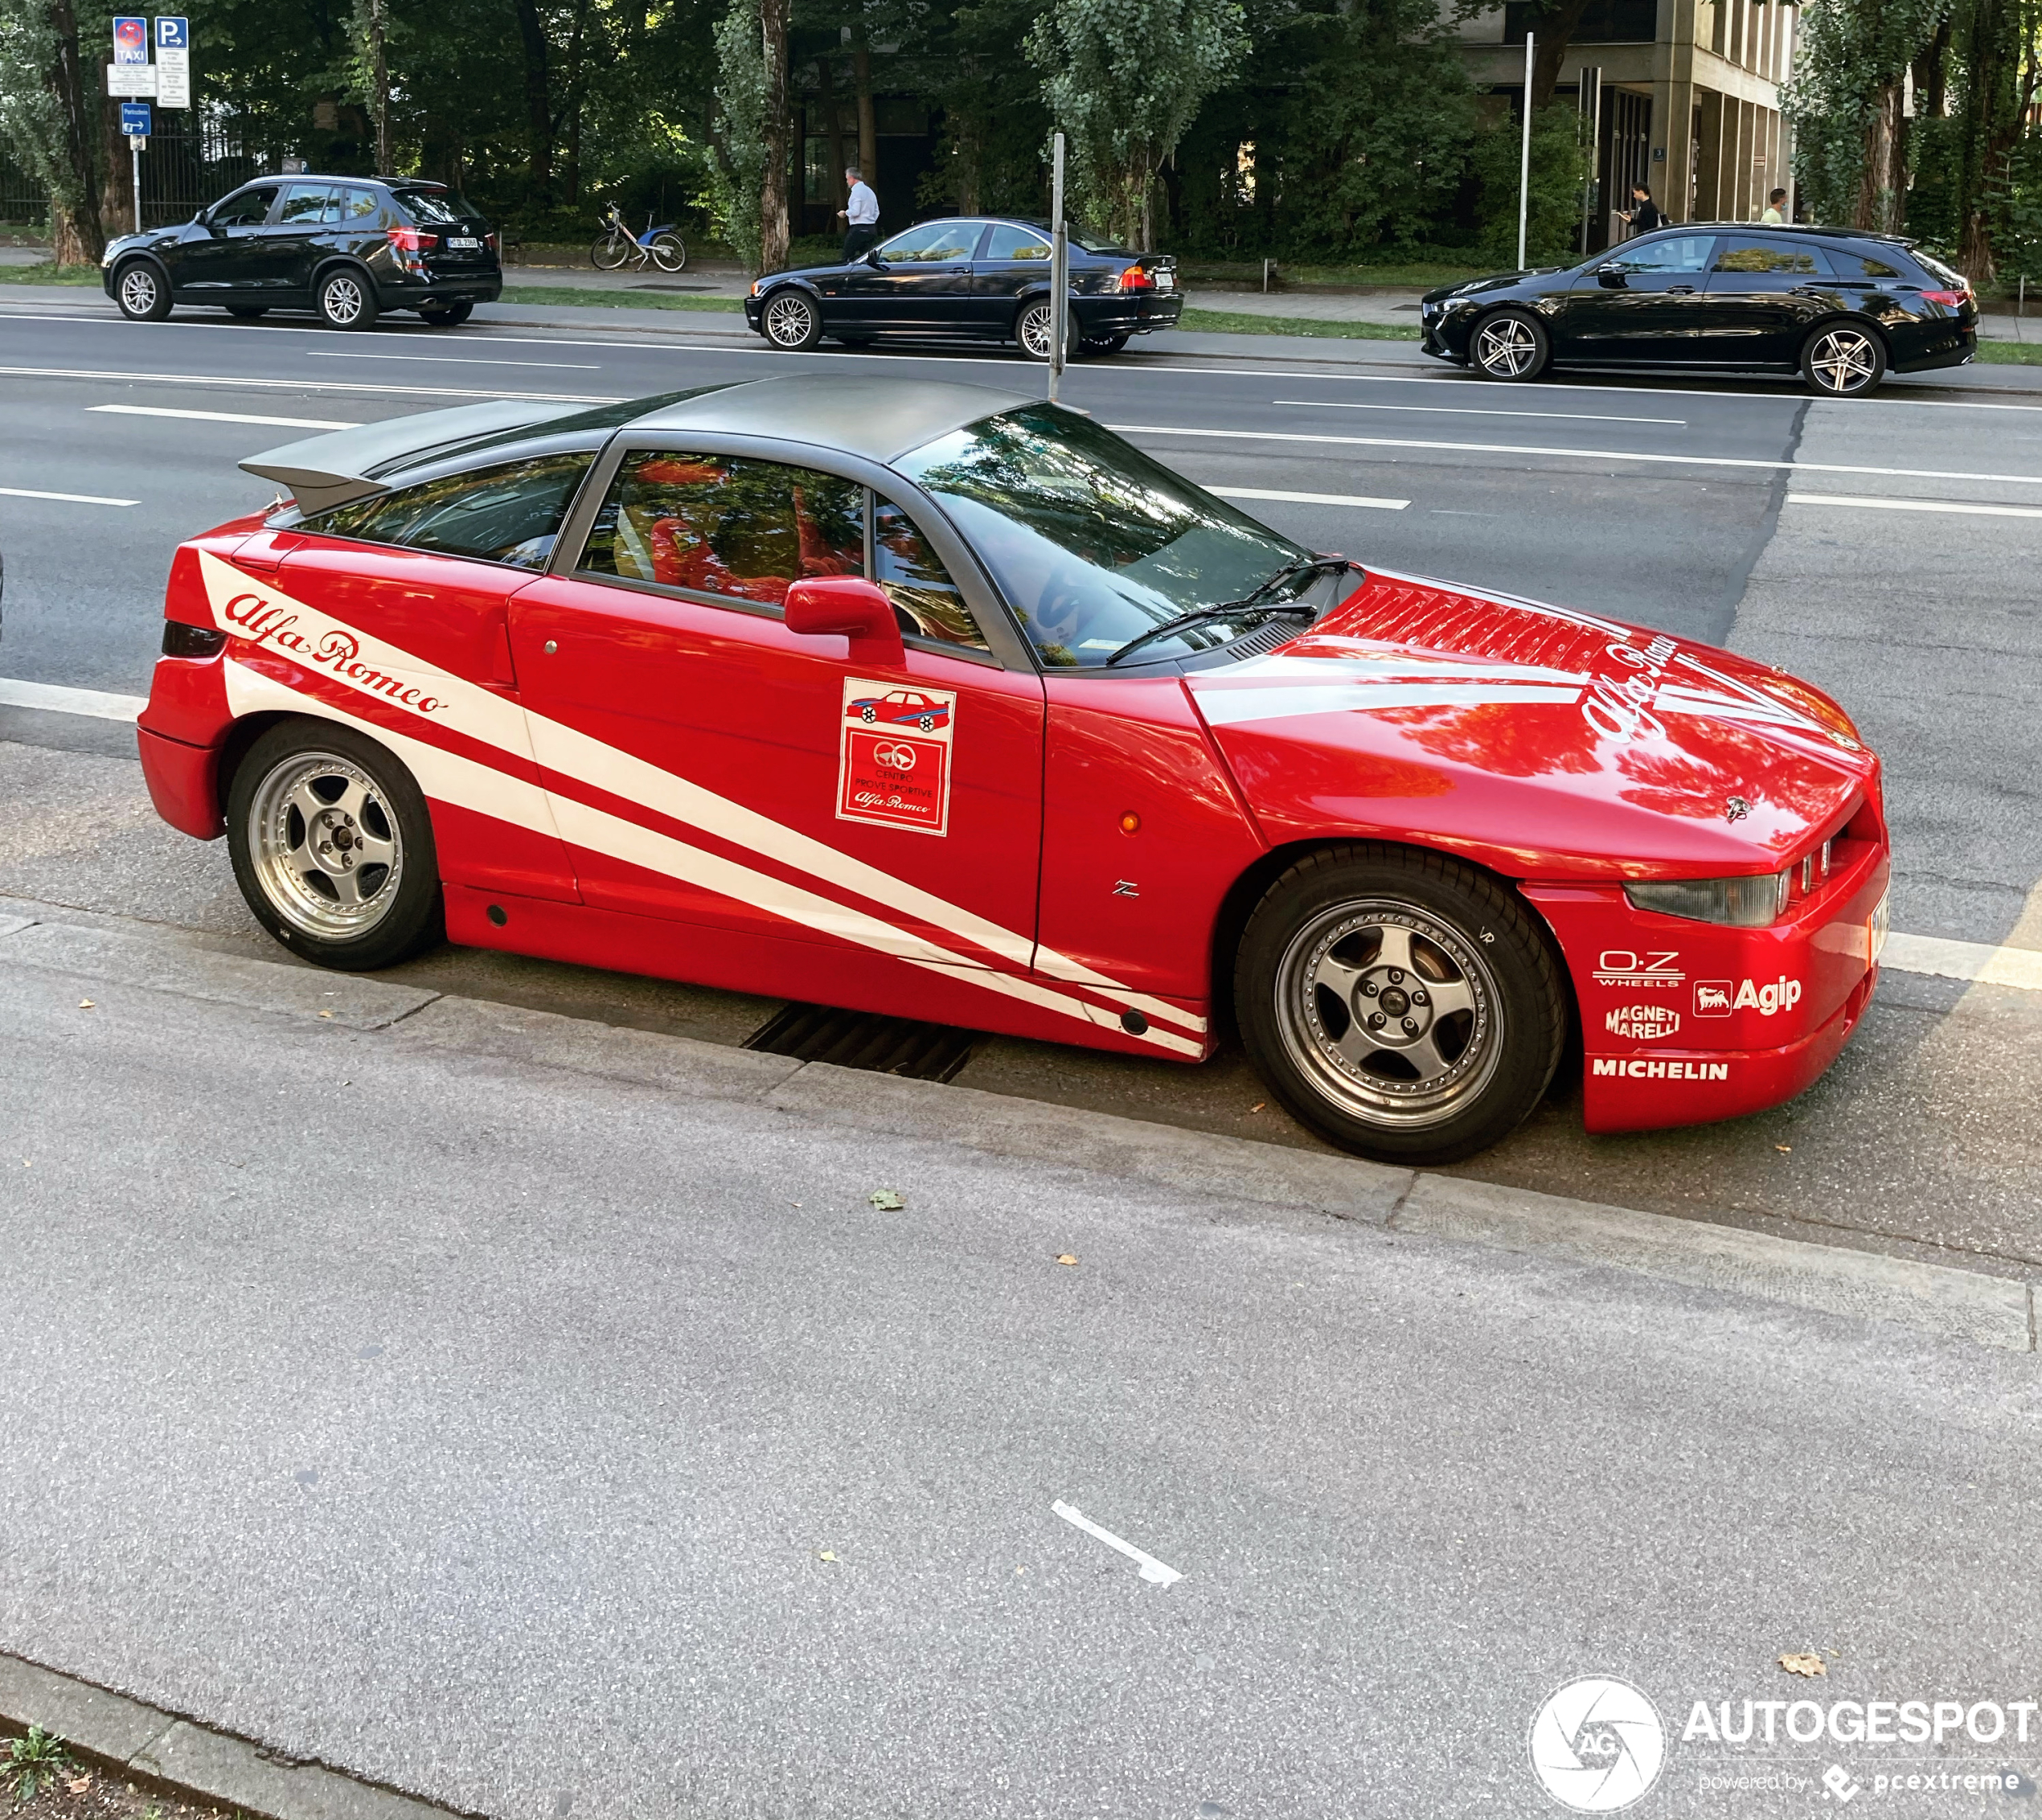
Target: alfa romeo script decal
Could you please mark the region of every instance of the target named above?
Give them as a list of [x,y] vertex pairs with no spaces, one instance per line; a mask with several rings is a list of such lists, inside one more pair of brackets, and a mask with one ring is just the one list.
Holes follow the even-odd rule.
[[950,692],[851,678],[844,680],[836,814],[839,819],[872,823],[940,836],[947,835],[952,741],[957,696]]

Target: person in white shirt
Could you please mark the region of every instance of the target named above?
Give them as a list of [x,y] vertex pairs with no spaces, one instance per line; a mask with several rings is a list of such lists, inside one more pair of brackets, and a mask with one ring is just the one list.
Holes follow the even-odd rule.
[[843,174],[849,187],[847,207],[836,212],[847,222],[843,253],[843,262],[848,264],[862,256],[878,239],[879,204],[875,191],[863,181],[861,172],[855,167],[847,167]]
[[1760,217],[1762,224],[1774,225],[1784,225],[1782,208],[1787,199],[1787,191],[1783,188],[1776,188],[1770,192],[1767,206]]

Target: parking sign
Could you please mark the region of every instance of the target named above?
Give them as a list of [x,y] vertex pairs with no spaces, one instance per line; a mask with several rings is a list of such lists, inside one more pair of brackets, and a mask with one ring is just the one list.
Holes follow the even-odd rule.
[[121,131],[130,137],[147,137],[151,133],[151,108],[146,101],[122,101],[121,107]]
[[188,18],[183,16],[156,16],[155,20],[155,43],[158,50],[184,51],[189,48]]
[[150,43],[147,18],[137,16],[117,16],[113,22],[115,64],[125,66],[148,64],[150,61]]

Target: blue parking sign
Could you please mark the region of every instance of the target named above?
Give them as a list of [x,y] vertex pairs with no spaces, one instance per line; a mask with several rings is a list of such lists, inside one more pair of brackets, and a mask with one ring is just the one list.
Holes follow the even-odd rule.
[[151,109],[147,102],[129,100],[121,104],[121,133],[130,137],[148,137],[151,131]]
[[185,50],[189,48],[188,18],[182,16],[157,16],[154,20],[156,47],[159,50]]

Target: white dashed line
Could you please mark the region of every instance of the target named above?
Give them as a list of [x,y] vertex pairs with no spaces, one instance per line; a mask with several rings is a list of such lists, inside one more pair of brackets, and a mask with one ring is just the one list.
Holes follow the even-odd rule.
[[1262,500],[1369,509],[1404,510],[1411,503],[1406,499],[1272,490],[1207,486],[1203,490],[1224,498]]
[[2042,992],[2042,951],[1895,933],[1888,936],[1881,958],[1881,966],[1908,972]]
[[1052,1502],[1052,1509],[1056,1515],[1135,1561],[1138,1565],[1142,1579],[1166,1588],[1183,1577],[1182,1572],[1164,1564],[1089,1519],[1077,1509],[1060,1500]]
[[121,507],[129,507],[139,504],[138,500],[0,486],[0,496],[62,502]]
[[1618,414],[1513,410],[1481,408],[1391,404],[1350,401],[1277,400],[1269,401],[1274,405],[1301,408],[1395,412],[1409,413],[1466,415],[1559,420],[1584,420],[1684,427],[1687,420]]
[[146,704],[146,698],[21,681],[0,678],[0,704],[112,720],[133,722]]
[[279,427],[298,427],[316,429],[336,430],[361,426],[351,422],[175,408],[116,404],[105,404],[85,408],[89,412]]
[[1790,492],[1786,495],[1786,503],[1877,510],[2042,519],[2042,509],[1955,501],[1903,499]]
[[389,360],[435,363],[474,364],[540,368],[547,370],[601,371],[600,363],[559,363],[502,359],[442,355],[418,355],[314,350],[308,357],[369,360]]

